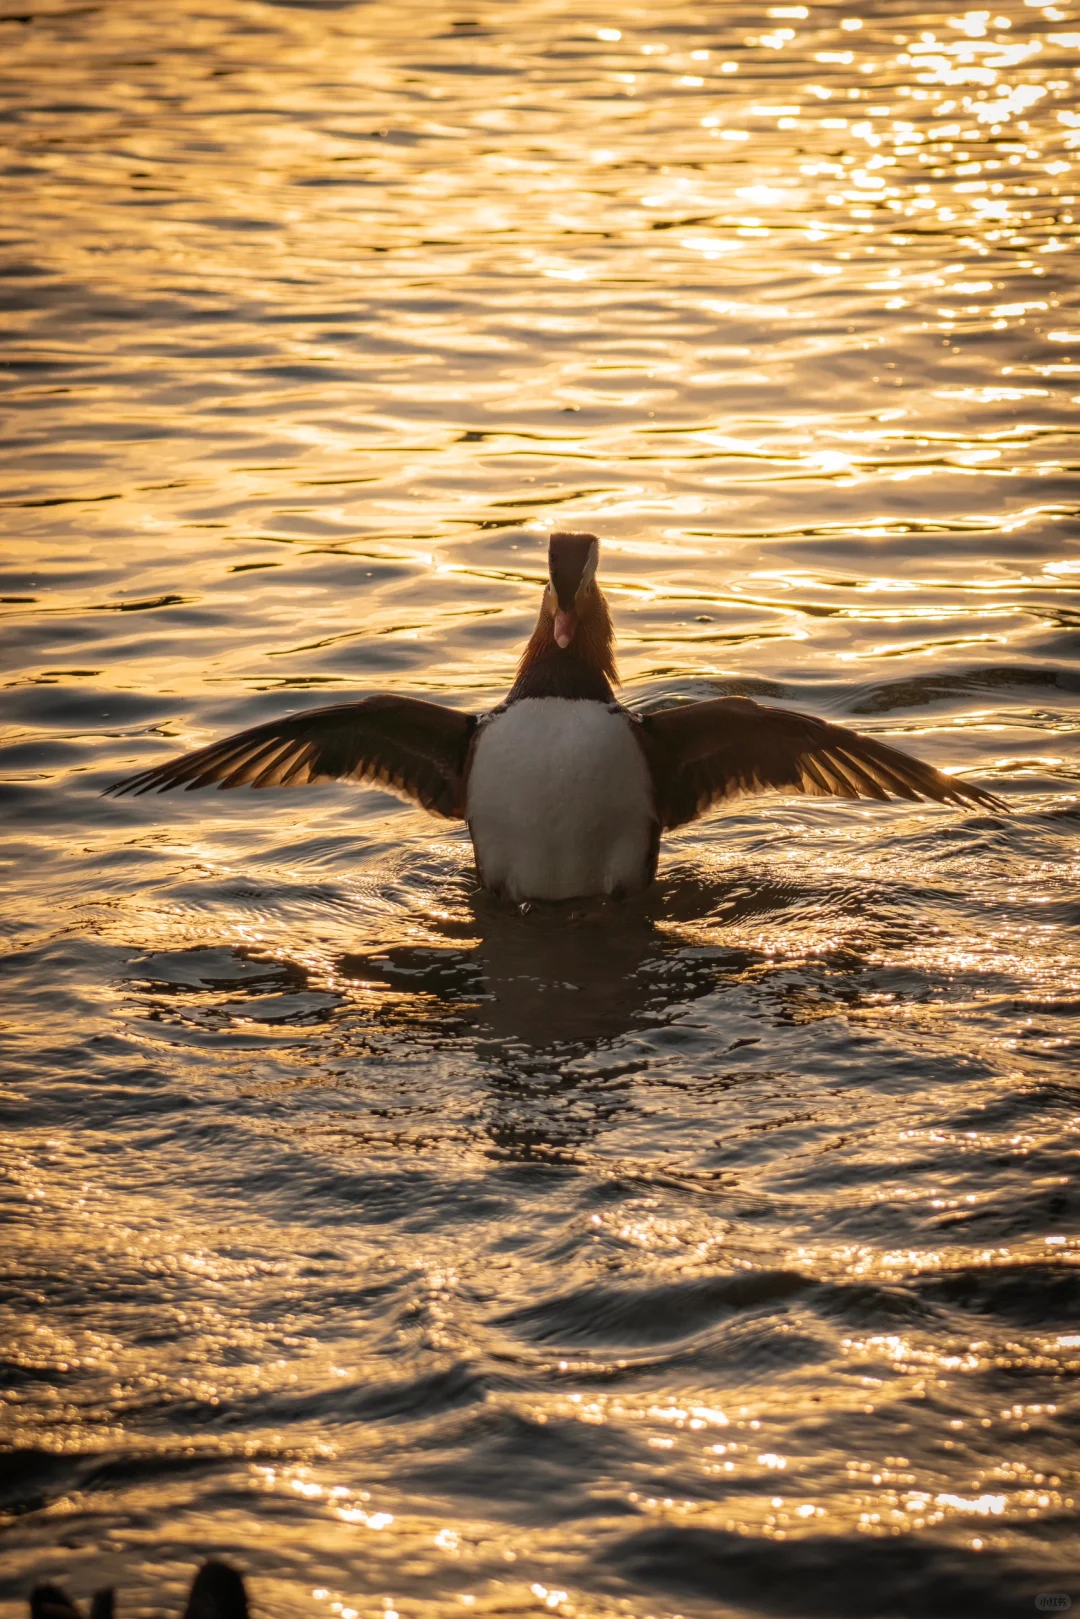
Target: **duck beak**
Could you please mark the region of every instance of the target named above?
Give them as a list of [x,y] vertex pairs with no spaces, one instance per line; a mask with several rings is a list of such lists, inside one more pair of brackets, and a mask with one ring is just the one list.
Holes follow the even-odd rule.
[[574,636],[577,626],[577,615],[573,610],[567,611],[560,609],[555,613],[554,628],[554,638],[558,646],[563,649],[568,647]]

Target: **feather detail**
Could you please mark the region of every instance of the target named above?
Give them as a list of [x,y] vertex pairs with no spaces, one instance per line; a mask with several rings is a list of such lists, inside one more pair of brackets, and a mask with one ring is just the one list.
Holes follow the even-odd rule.
[[947,775],[887,744],[802,713],[765,706],[746,698],[722,698],[681,706],[641,718],[642,740],[650,763],[661,824],[666,830],[694,819],[716,803],[763,792],[783,792],[884,800],[891,796],[1002,810],[1006,805],[992,793]]
[[469,743],[477,719],[471,715],[413,698],[378,695],[356,702],[281,717],[141,772],[106,789],[115,796],[217,786],[219,790],[302,786],[337,778],[384,786],[437,815],[455,819],[464,815],[464,775]]

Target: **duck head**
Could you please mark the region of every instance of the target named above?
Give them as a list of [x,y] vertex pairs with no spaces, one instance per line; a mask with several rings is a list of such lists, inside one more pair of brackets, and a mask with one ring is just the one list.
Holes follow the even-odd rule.
[[610,702],[618,677],[614,659],[614,635],[607,604],[596,579],[599,545],[597,538],[589,533],[555,532],[549,540],[549,572],[534,633],[524,651],[511,697],[534,696],[590,697]]
[[549,580],[545,593],[544,607],[553,617],[553,637],[557,646],[562,649],[569,647],[575,636],[580,620],[589,614],[590,598],[597,595],[594,584],[598,563],[599,543],[596,537],[588,533],[564,531],[551,534],[549,545]]

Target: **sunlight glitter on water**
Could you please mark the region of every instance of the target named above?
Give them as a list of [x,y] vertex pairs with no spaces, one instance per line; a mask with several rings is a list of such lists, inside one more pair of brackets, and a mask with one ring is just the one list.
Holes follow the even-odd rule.
[[[1076,1569],[1076,1112],[1078,695],[1076,161],[1080,13],[1011,0],[996,12],[783,6],[491,8],[183,0],[168,11],[35,5],[0,20],[5,123],[1,367],[9,457],[0,475],[4,689],[4,1286],[0,1610],[15,1619],[33,1577],[118,1586],[125,1615],[176,1607],[196,1558],[213,1549],[248,1569],[259,1614],[662,1613],[1015,1615]],[[1013,814],[763,799],[671,836],[655,891],[639,905],[517,917],[475,890],[467,840],[374,791],[102,801],[98,790],[122,773],[287,710],[394,688],[480,710],[503,696],[534,614],[551,526],[598,531],[629,705],[745,693],[869,730],[1005,793]]]

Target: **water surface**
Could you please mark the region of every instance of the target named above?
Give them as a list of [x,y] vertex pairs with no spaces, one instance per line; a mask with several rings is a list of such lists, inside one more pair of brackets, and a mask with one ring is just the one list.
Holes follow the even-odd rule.
[[[215,1550],[249,1570],[259,1615],[382,1619],[459,1614],[1004,1617],[1076,1585],[1080,1336],[1075,1166],[1080,978],[1080,621],[1076,457],[1080,324],[1075,272],[1080,10],[1005,3],[999,12],[829,6],[315,3],[34,4],[0,17],[3,94],[3,888],[3,1616],[14,1618],[34,1577],[121,1585],[126,1616],[177,1603],[197,1557]],[[741,805],[667,839],[657,887],[642,903],[516,914],[477,893],[463,832],[358,788],[102,801],[106,783],[190,745],[289,710],[391,688],[482,710],[504,694],[534,615],[552,525],[599,532],[630,703],[746,692],[864,728],[999,790],[1013,813],[773,800]]]

